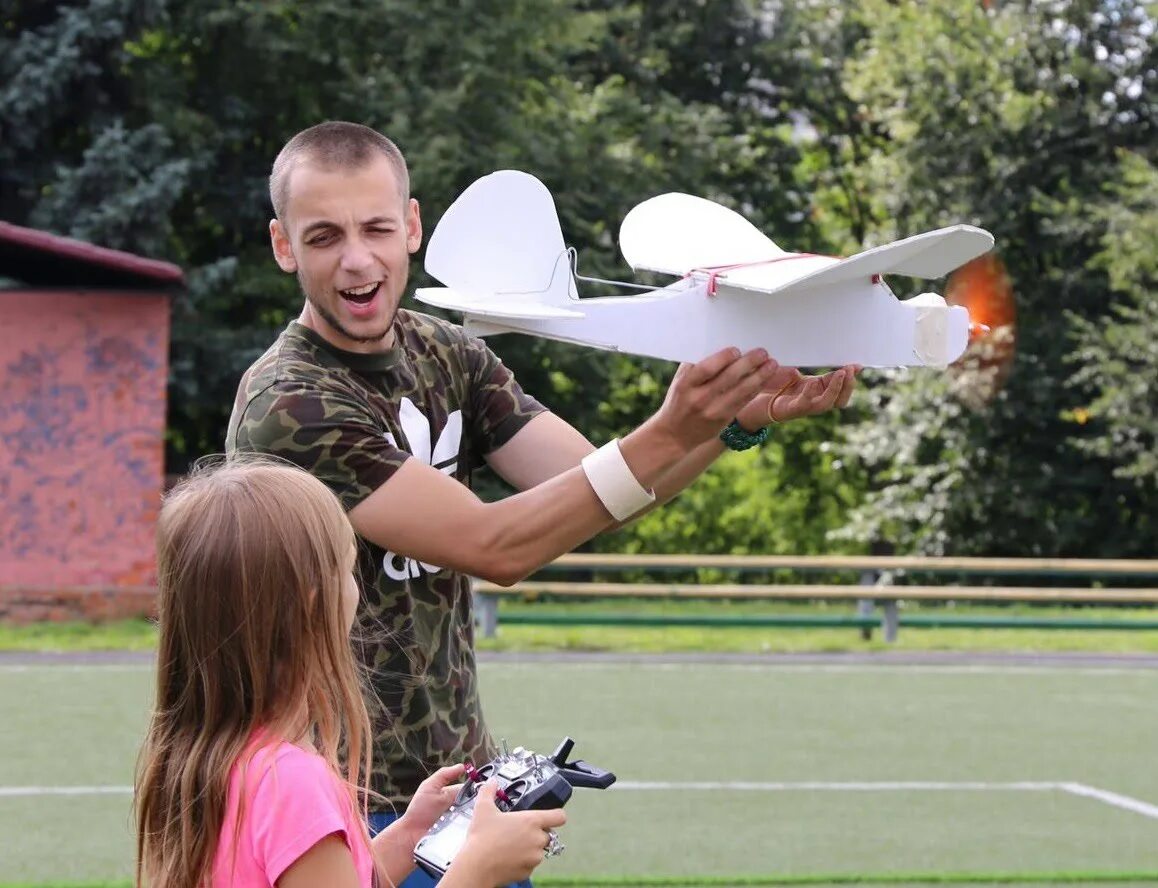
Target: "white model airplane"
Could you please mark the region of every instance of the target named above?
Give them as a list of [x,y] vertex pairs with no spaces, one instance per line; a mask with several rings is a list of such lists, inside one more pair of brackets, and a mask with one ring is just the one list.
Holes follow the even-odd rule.
[[477,180],[460,195],[436,226],[426,250],[425,269],[446,287],[417,289],[416,298],[428,304],[464,313],[464,327],[473,335],[517,332],[638,355],[692,363],[730,345],[744,350],[762,346],[780,363],[797,367],[949,365],[963,353],[972,332],[968,311],[930,292],[900,302],[881,278],[885,273],[937,279],[993,247],[992,234],[962,224],[910,237],[845,258],[784,252],[739,214],[709,200],[671,192],[643,202],[629,212],[620,229],[620,250],[632,268],[680,276],[676,283],[641,294],[580,299],[552,197],[541,181],[526,173],[502,170]]

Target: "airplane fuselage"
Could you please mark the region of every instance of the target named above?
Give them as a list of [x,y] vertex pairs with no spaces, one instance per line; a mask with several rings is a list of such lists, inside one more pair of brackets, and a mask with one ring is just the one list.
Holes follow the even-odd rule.
[[870,367],[890,367],[922,364],[941,367],[957,359],[968,344],[969,318],[965,308],[947,306],[937,297],[899,301],[883,281],[848,281],[803,292],[771,294],[733,288],[720,279],[715,295],[708,295],[706,281],[687,280],[644,295],[571,300],[566,307],[582,313],[582,317],[552,318],[498,317],[457,305],[467,315],[463,325],[474,335],[518,332],[606,349],[677,361],[696,361],[728,346],[746,350],[762,346],[781,364],[802,367],[825,367],[858,364]]

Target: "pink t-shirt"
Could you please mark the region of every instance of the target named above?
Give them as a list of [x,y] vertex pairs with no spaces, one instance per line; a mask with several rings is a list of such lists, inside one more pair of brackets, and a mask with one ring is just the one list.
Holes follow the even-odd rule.
[[[270,738],[257,741],[262,744],[245,765],[246,754],[231,769],[226,810],[209,888],[270,888],[297,859],[321,840],[335,832],[345,841],[352,853],[360,885],[370,888],[375,884],[373,860],[360,819],[346,787],[321,756],[290,743]],[[235,835],[240,799],[245,798],[240,831]]]

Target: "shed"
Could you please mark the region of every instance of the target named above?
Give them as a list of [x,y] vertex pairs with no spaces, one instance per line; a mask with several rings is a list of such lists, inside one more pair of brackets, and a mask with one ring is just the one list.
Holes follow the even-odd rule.
[[154,528],[163,484],[170,298],[185,282],[177,266],[0,221],[0,504],[0,620],[15,621],[117,618],[153,612],[155,590]]

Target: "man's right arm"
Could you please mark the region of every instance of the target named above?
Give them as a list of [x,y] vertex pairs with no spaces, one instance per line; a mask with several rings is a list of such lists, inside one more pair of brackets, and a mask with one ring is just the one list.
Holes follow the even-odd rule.
[[[356,532],[385,549],[502,584],[512,584],[616,523],[593,489],[582,467],[572,468],[522,492],[493,503],[483,503],[464,485],[417,460],[408,460],[380,486],[348,512]],[[725,350],[697,364],[681,367],[659,412],[620,441],[620,452],[639,484],[649,489],[698,446],[713,439],[743,405],[761,390],[778,366],[760,349],[741,356],[736,350]]]

